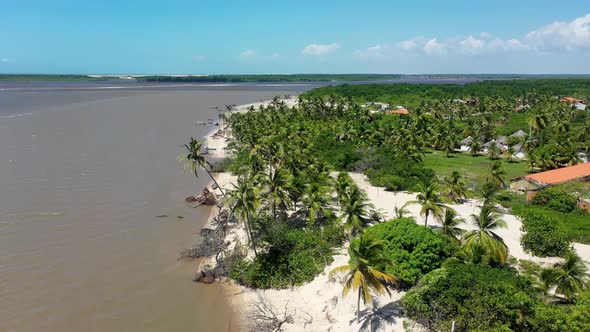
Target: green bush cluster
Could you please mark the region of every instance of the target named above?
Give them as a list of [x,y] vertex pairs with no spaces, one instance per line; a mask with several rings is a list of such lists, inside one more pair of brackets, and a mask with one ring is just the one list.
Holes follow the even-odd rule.
[[566,234],[560,225],[558,220],[540,211],[529,210],[521,215],[522,221],[522,226],[521,230],[525,233],[521,238],[521,244],[524,250],[536,256],[544,257],[549,256],[562,256],[569,249],[569,242]]
[[229,277],[244,285],[255,288],[283,288],[300,285],[313,280],[333,259],[333,247],[341,245],[345,237],[343,229],[338,225],[327,225],[322,228],[302,229],[294,229],[284,225],[278,225],[271,228],[264,237],[265,241],[269,243],[268,251],[259,254],[253,261],[241,260],[232,264]]
[[532,326],[531,330],[542,332],[581,331],[590,331],[590,315],[587,314],[590,312],[590,291],[579,295],[578,299],[575,305],[561,305],[541,304],[535,308],[535,313],[532,319]]
[[417,286],[409,291],[402,300],[406,315],[430,330],[441,331],[451,331],[452,320],[456,322],[456,331],[524,331],[529,330],[529,321],[520,318],[530,316],[538,302],[534,295],[535,291],[528,280],[518,275],[514,270],[495,268],[483,265],[453,263],[434,271],[426,275]]
[[444,261],[453,255],[457,248],[456,244],[443,235],[435,232],[430,228],[419,225],[412,219],[408,218],[396,219],[370,227],[365,230],[365,236],[385,241],[385,256],[393,260],[393,267],[386,268],[386,272],[393,274],[398,278],[402,287],[408,287],[414,285],[420,277],[432,270],[439,268]]
[[550,187],[538,191],[532,200],[532,204],[545,207],[551,209],[561,212],[567,213],[576,210],[577,206],[577,201],[576,197],[572,194],[560,188],[556,187]]

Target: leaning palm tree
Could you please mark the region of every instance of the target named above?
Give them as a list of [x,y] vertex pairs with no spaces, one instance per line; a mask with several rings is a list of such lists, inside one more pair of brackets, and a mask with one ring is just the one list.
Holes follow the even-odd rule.
[[351,185],[342,202],[342,217],[344,220],[344,228],[349,231],[352,236],[359,232],[368,220],[369,209],[374,206],[370,202],[365,192],[355,185]]
[[480,194],[483,200],[483,205],[486,205],[493,206],[496,202],[499,189],[497,185],[495,183],[488,181],[486,181],[481,187],[479,190],[479,194]]
[[574,252],[570,251],[564,257],[564,262],[555,264],[554,266],[558,271],[559,275],[556,280],[556,284],[557,286],[555,292],[564,296],[567,302],[573,302],[577,293],[581,291],[589,289],[589,284],[585,279],[587,276],[587,269],[582,259]]
[[499,145],[495,142],[493,142],[489,145],[488,150],[488,155],[491,160],[497,160],[501,152]]
[[444,189],[443,193],[457,203],[461,202],[465,199],[467,190],[465,181],[461,175],[458,171],[453,171],[451,175],[443,179]]
[[438,218],[442,217],[443,209],[447,207],[443,203],[443,198],[437,191],[436,183],[432,183],[426,186],[422,185],[423,184],[418,185],[419,192],[416,197],[418,199],[411,201],[409,201],[405,204],[421,204],[420,216],[421,214],[424,218],[424,225],[427,226],[428,219],[429,215],[433,215],[433,217]]
[[185,154],[181,154],[178,159],[180,161],[184,161],[185,169],[189,167],[194,174],[198,179],[198,175],[197,168],[203,168],[207,173],[215,184],[223,196],[226,196],[222,189],[219,185],[216,180],[206,166],[212,167],[211,165],[201,153],[201,149],[203,144],[203,141],[196,140],[195,138],[191,137],[189,143],[184,145],[186,152]]
[[455,210],[450,208],[446,208],[443,216],[439,220],[442,226],[441,229],[441,233],[455,240],[457,240],[465,231],[457,226],[465,221],[463,218],[458,218],[457,214]]
[[556,285],[560,272],[558,269],[550,268],[542,268],[536,275],[538,279],[538,286],[540,290],[541,290],[543,294],[543,298],[546,300],[549,294],[549,291]]
[[260,205],[259,188],[253,183],[252,179],[248,179],[242,176],[243,177],[238,177],[237,184],[233,184],[234,189],[229,191],[228,190],[227,202],[230,207],[230,215],[236,215],[240,221],[242,221],[245,225],[247,235],[249,244],[253,249],[256,256],[257,254],[255,242],[253,238],[252,224],[252,217],[257,211]]
[[490,260],[495,262],[501,265],[505,265],[508,254],[508,250],[506,245],[501,237],[495,233],[495,230],[507,227],[506,222],[500,218],[491,205],[484,205],[481,210],[479,215],[472,214],[473,223],[478,229],[466,232],[463,237],[463,245],[468,248],[475,246],[480,246],[488,252]]
[[360,304],[361,298],[365,305],[372,300],[371,290],[377,294],[386,294],[391,295],[388,287],[396,281],[396,277],[378,269],[393,265],[392,261],[384,256],[384,242],[371,239],[362,235],[358,241],[353,241],[348,249],[349,257],[349,264],[335,268],[330,273],[330,278],[333,278],[336,273],[347,273],[347,277],[343,287],[342,297],[346,296],[351,290],[358,292],[357,303],[357,321],[360,321]]
[[507,174],[503,166],[501,161],[495,161],[490,167],[490,173],[487,179],[487,181],[495,184],[500,188],[505,188],[506,186],[506,182],[505,177],[506,179]]

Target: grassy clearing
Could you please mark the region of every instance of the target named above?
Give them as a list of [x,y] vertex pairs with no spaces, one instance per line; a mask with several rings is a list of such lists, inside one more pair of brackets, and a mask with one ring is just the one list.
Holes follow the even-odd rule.
[[[489,168],[494,161],[490,160],[487,156],[482,155],[478,156],[473,156],[469,154],[457,153],[452,154],[447,158],[445,153],[438,151],[433,151],[425,154],[424,163],[426,168],[430,168],[440,177],[449,175],[454,171],[459,171],[467,180],[471,181],[475,184],[482,184],[485,180],[489,173]],[[525,161],[518,161],[508,162],[506,159],[502,158],[503,165],[507,173],[508,179],[516,178],[530,173]]]

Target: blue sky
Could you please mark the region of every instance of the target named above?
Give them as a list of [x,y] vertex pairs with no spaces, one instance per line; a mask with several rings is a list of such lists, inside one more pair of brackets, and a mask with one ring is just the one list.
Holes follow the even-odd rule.
[[554,1],[541,0],[481,1],[452,0],[372,1],[254,1],[106,0],[0,0],[0,73],[134,73],[138,74],[293,73],[554,73],[590,73],[590,2],[586,0]]

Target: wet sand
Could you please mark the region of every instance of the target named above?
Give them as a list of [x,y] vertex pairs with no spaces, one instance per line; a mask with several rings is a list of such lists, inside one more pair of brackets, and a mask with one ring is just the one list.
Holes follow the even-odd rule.
[[176,160],[182,145],[191,136],[203,136],[213,128],[194,123],[217,118],[217,113],[209,107],[254,102],[308,88],[248,86],[226,88],[159,89],[124,91],[1,91],[0,100],[0,331],[232,331],[237,329],[235,317],[219,285],[199,285],[191,281],[197,262],[177,262],[178,252],[192,244],[209,213],[207,208],[192,209],[184,204],[184,197],[198,191],[209,181],[204,173],[197,179],[183,171]]

